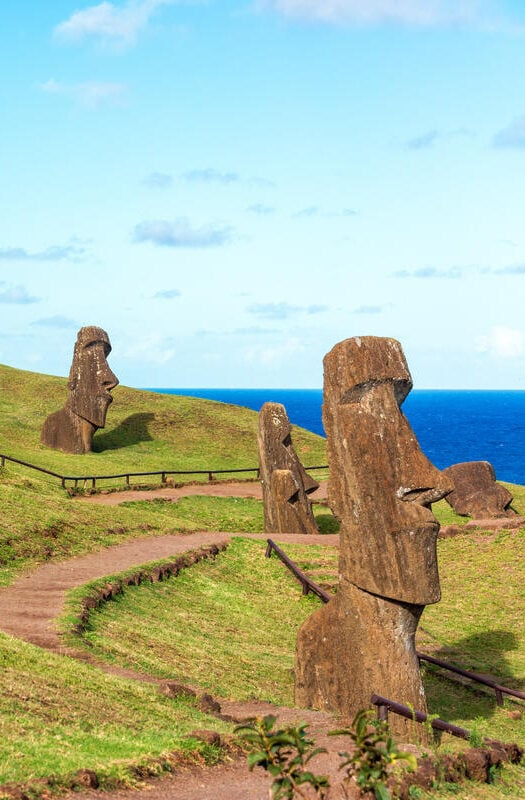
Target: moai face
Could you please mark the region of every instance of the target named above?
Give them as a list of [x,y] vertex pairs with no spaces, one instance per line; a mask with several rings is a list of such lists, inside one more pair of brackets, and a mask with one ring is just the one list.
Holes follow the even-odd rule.
[[323,419],[328,442],[328,457],[330,468],[329,501],[334,514],[341,520],[340,577],[373,594],[407,603],[422,605],[437,602],[440,598],[436,545],[439,525],[429,506],[451,491],[451,484],[431,463],[422,452],[415,436],[400,407],[412,387],[412,381],[401,346],[396,340],[371,337],[357,337],[338,343],[324,359],[325,379]]
[[105,426],[106,416],[108,407],[113,400],[110,391],[118,385],[118,380],[109,367],[106,359],[111,350],[109,338],[106,332],[100,328],[93,326],[89,326],[79,329],[75,346],[73,360],[70,372],[68,385],[70,392],[66,406],[78,416],[86,420],[98,429]]
[[262,407],[259,414],[259,438],[261,452],[268,454],[263,459],[269,458],[273,469],[291,469],[296,478],[299,478],[304,490],[308,494],[316,490],[319,485],[305,470],[296,453],[293,445],[291,435],[292,427],[283,404],[272,402],[266,402]]

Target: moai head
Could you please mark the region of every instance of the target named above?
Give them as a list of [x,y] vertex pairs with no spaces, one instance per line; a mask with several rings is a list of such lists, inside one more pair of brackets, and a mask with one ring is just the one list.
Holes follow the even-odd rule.
[[414,434],[400,407],[412,387],[412,381],[400,343],[393,339],[372,337],[355,337],[340,342],[325,356],[323,421],[327,437],[330,472],[329,503],[334,513],[341,521],[340,570],[341,578],[375,595],[407,603],[423,605],[440,600],[436,545],[439,525],[429,506],[444,496],[453,488],[422,452]]
[[269,533],[284,532],[316,533],[317,529],[307,494],[318,488],[318,483],[310,477],[296,455],[291,438],[291,426],[283,404],[268,402],[262,406],[259,415],[258,442],[260,475],[262,484],[265,526],[265,531]]
[[516,515],[509,507],[513,499],[512,494],[503,486],[496,482],[496,475],[491,463],[484,461],[476,462],[462,462],[446,468],[443,472],[452,481],[453,491],[445,498],[455,512],[461,515],[477,518],[495,518]]
[[101,428],[105,426],[106,416],[108,407],[113,400],[110,391],[118,385],[118,380],[110,368],[106,359],[111,351],[111,346],[108,335],[103,329],[93,326],[86,326],[79,330],[74,349],[74,353],[68,381],[69,396],[65,406],[73,413],[92,424],[96,428]]
[[295,474],[299,472],[304,489],[308,494],[314,491],[320,486],[305,470],[294,449],[291,436],[292,427],[283,404],[273,402],[266,402],[262,407],[259,413],[259,443],[260,453],[264,451],[271,464],[273,469],[291,469]]

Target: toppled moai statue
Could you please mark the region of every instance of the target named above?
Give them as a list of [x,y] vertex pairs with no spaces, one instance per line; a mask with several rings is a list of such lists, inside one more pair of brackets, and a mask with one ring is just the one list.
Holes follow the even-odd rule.
[[118,384],[118,380],[110,368],[106,359],[111,350],[108,334],[99,327],[87,326],[80,329],[77,335],[68,383],[69,394],[64,408],[48,416],[43,427],[41,437],[42,443],[68,453],[79,454],[91,452],[93,437],[96,430],[105,426],[107,409],[113,398],[109,392]]
[[[358,710],[369,707],[373,692],[424,711],[426,703],[415,647],[415,632],[425,605],[440,601],[436,543],[439,526],[429,507],[452,489],[448,480],[426,459],[400,407],[413,385],[400,343],[389,338],[355,337],[337,344],[324,358],[324,395],[323,416],[330,471],[328,501],[340,524],[339,591],[328,604],[314,613],[303,625],[298,634],[295,667],[295,700],[298,705],[334,711],[350,721]],[[391,727],[395,733],[410,736],[410,722],[391,714]]]
[[509,508],[513,498],[512,494],[504,487],[497,483],[494,468],[488,461],[458,463],[447,468],[442,472],[452,481],[453,489],[445,499],[457,514],[478,519],[509,517],[515,516],[515,512]]
[[265,529],[266,533],[319,533],[307,495],[317,489],[319,484],[307,473],[296,455],[291,438],[291,426],[284,405],[267,401],[262,407],[259,413],[258,443],[260,476],[262,485]]

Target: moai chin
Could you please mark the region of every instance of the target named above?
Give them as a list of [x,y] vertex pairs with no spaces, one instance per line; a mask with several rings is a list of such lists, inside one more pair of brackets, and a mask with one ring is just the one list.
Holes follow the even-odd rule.
[[260,476],[262,485],[265,528],[266,533],[319,533],[307,495],[318,487],[318,483],[309,476],[296,455],[291,438],[291,426],[283,404],[268,402],[262,406],[259,415],[258,444]]
[[64,408],[48,416],[42,429],[41,442],[49,446],[68,453],[79,454],[91,452],[93,436],[96,430],[104,427],[108,406],[112,401],[111,390],[118,385],[118,380],[110,368],[106,359],[111,350],[111,346],[108,335],[103,329],[95,326],[86,326],[79,330],[74,348],[73,358],[68,381],[69,394]]
[[[400,407],[413,385],[400,343],[389,338],[357,337],[340,342],[325,356],[323,422],[326,433],[330,477],[328,490],[329,504],[340,523],[339,587],[335,598],[306,621],[299,632],[296,649],[296,704],[334,711],[350,721],[358,710],[369,707],[371,694],[377,693],[420,710],[427,709],[415,647],[415,632],[425,605],[440,601],[440,591],[436,547],[439,525],[429,507],[452,489],[448,480],[426,459]],[[397,734],[410,735],[410,724],[391,714],[391,727]]]

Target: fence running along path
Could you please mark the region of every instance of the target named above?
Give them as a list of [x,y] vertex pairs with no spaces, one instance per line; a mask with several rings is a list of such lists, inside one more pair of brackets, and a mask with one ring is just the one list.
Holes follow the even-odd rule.
[[[418,658],[439,667],[486,686],[495,692],[497,706],[503,706],[503,695],[508,695],[525,701],[525,693],[502,685],[491,679],[455,666],[449,663],[423,653],[416,651]],[[302,592],[305,596],[310,592],[316,594],[325,604],[331,600],[332,596],[312,581],[284,552],[272,539],[267,539],[266,557],[270,558],[273,551],[302,585]]]
[[[130,483],[130,477],[161,476],[161,483],[166,483],[167,475],[208,475],[208,482],[212,482],[216,475],[247,473],[256,473],[256,480],[260,477],[259,467],[237,469],[235,468],[230,469],[178,470],[168,470],[131,472],[108,475],[67,476],[15,458],[4,454],[0,454],[0,467],[4,467],[7,461],[32,469],[59,479],[63,488],[66,488],[66,482],[72,482],[77,490],[79,482],[85,484],[91,482],[91,487],[95,490],[97,481],[119,479],[124,478],[128,487]],[[306,466],[306,470],[311,471],[328,469],[328,465]]]
[[[391,712],[410,720],[421,724],[428,723],[433,729],[449,733],[454,736],[465,740],[469,740],[472,732],[438,718],[429,717],[425,712],[417,711],[397,702],[376,694],[373,694],[370,699],[371,704],[376,706],[378,719],[388,722],[388,713]],[[484,745],[505,749],[513,763],[520,763],[523,752],[521,748],[513,744],[507,745],[500,741],[484,737]]]

